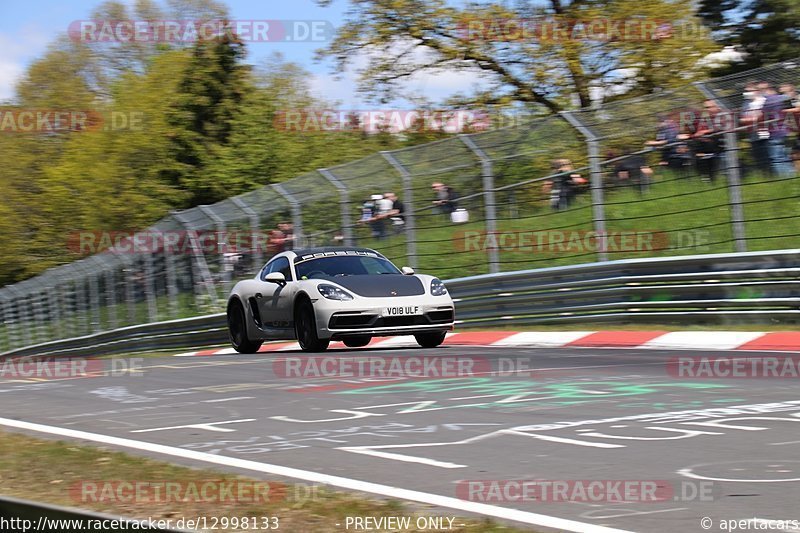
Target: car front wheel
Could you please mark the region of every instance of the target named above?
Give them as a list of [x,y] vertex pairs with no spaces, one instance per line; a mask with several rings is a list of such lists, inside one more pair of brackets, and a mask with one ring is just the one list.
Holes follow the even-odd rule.
[[416,340],[419,345],[425,348],[433,348],[439,346],[445,340],[446,332],[442,331],[438,332],[423,333],[414,335]]
[[296,336],[302,350],[309,352],[321,352],[326,350],[330,341],[319,339],[317,332],[315,316],[312,304],[307,300],[303,300],[298,306],[295,313],[295,330]]
[[263,343],[260,341],[253,341],[248,338],[244,310],[241,304],[238,300],[234,300],[228,305],[227,318],[230,341],[233,347],[237,352],[247,354],[256,353]]

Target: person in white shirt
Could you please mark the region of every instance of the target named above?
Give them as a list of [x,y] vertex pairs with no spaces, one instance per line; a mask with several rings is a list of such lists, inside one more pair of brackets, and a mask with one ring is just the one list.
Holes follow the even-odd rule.
[[762,109],[766,99],[760,90],[757,82],[748,82],[743,93],[744,103],[742,110],[742,125],[748,126],[749,138],[755,169],[768,172],[770,168],[768,145],[769,134],[768,127],[762,123]]

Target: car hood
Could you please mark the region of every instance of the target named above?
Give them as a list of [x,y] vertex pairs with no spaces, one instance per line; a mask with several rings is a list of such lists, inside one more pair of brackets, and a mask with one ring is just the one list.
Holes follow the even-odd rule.
[[334,282],[344,288],[360,296],[367,297],[383,297],[404,296],[425,295],[425,289],[421,281],[415,276],[396,274],[382,274],[380,275],[359,275],[339,277],[335,278]]

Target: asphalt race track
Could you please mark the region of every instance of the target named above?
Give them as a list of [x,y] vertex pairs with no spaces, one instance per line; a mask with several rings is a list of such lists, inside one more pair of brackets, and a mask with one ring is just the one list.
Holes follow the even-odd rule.
[[[776,526],[775,520],[800,519],[797,485],[800,480],[800,403],[796,379],[699,379],[674,376],[669,361],[680,356],[745,356],[741,353],[608,349],[527,349],[447,345],[431,351],[400,346],[393,348],[328,351],[323,357],[385,359],[387,364],[425,355],[442,361],[427,370],[446,369],[446,360],[468,360],[472,374],[447,378],[312,377],[322,359],[297,351],[203,357],[164,357],[140,359],[141,372],[72,379],[0,381],[3,427],[102,443],[186,464],[201,464],[267,478],[279,476],[431,503],[447,514],[465,516],[470,510],[540,530],[671,532],[720,531],[720,520],[756,519],[758,524]],[[583,497],[577,490],[591,481],[627,480],[646,487],[657,486],[658,501]],[[559,481],[569,489],[559,497],[521,498],[515,480]],[[712,520],[710,529],[700,526],[704,516]],[[794,531],[798,529],[771,527],[770,531]]]

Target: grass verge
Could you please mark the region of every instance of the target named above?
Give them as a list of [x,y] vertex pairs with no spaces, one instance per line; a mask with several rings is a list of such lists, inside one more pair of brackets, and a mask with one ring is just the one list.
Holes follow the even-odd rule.
[[[114,501],[86,501],[75,488],[81,482],[122,481],[153,482],[176,481],[188,486],[213,480],[217,482],[248,482],[263,481],[208,469],[195,469],[98,447],[32,437],[22,434],[0,431],[0,494],[59,505],[82,508],[110,514],[142,519],[169,518],[173,520],[201,516],[222,518],[265,517],[278,517],[280,531],[303,532],[342,532],[346,517],[455,516],[420,504],[406,503],[393,500],[379,500],[363,495],[340,492],[320,487],[311,490],[305,485],[286,484],[274,501],[253,503],[222,503],[212,504],[196,501],[130,503],[107,498]],[[452,524],[463,524],[449,531],[465,533],[514,533],[527,531],[489,520],[456,518]],[[249,530],[228,528],[228,532]],[[402,531],[422,531],[413,527]]]

